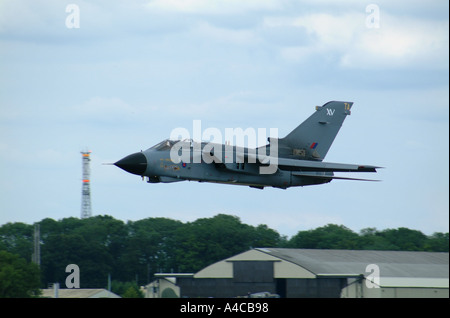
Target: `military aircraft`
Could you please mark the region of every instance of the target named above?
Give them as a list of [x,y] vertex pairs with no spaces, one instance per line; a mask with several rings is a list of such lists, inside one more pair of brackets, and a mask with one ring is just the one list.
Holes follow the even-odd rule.
[[173,140],[167,139],[146,150],[129,155],[114,163],[114,165],[132,174],[141,176],[151,183],[167,183],[183,181],[190,181],[207,182],[248,186],[260,189],[271,187],[285,189],[289,187],[315,185],[327,183],[334,179],[372,181],[376,180],[361,179],[335,176],[334,172],[376,172],[377,166],[323,162],[323,161],[343,122],[350,113],[353,102],[330,101],[322,106],[316,106],[316,111],[307,119],[283,138],[268,138],[268,144],[257,148],[237,147],[232,145],[207,142],[196,142],[192,140]]

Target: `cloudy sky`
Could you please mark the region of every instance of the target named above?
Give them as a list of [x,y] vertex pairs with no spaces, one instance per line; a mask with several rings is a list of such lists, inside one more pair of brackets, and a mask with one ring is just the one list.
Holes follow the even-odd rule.
[[[406,227],[428,233],[449,231],[449,3],[445,1],[392,1],[230,0],[64,1],[0,0],[0,223],[23,222],[30,224],[48,217],[56,219],[80,216],[81,196],[81,149],[92,150],[91,183],[93,215],[106,214],[125,221],[159,216],[188,221],[223,213],[237,215],[245,224],[265,224],[286,236],[331,223],[342,224],[355,231],[370,227],[380,229]],[[311,114],[316,106],[331,100],[353,101],[353,107],[327,156],[326,161],[384,166],[376,176],[381,182],[334,181],[325,185],[301,188],[257,190],[245,187],[188,182],[169,184],[147,184],[138,177],[102,163],[114,162],[129,154],[149,147],[170,136],[172,129],[182,127],[192,131],[193,120],[201,120],[202,128],[278,128],[279,137],[283,137]],[[375,177],[368,173],[359,177]]]

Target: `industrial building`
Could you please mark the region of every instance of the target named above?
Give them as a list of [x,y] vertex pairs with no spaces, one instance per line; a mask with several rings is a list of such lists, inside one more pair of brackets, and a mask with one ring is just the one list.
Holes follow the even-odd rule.
[[449,253],[391,251],[343,250],[265,248],[255,248],[210,265],[194,274],[159,274],[154,282],[146,289],[152,291],[152,297],[161,297],[163,293],[180,297],[235,297],[264,292],[290,298],[315,298],[322,297],[333,298],[343,297],[360,298],[373,297],[377,298],[414,297],[449,297]]

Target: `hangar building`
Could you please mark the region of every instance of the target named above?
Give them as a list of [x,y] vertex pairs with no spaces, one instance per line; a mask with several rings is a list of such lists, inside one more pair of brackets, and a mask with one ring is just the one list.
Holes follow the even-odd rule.
[[[175,294],[179,297],[229,297],[244,296],[250,293],[267,292],[289,298],[312,297],[425,297],[449,297],[449,253],[392,251],[342,250],[266,248],[255,248],[210,265],[194,274],[159,274],[159,280],[170,278],[176,288]],[[155,280],[152,289],[159,285]]]

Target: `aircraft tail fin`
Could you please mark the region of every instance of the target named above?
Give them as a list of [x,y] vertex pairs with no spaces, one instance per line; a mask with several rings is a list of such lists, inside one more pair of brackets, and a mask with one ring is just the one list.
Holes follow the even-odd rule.
[[350,115],[350,110],[354,102],[331,101],[321,106],[316,106],[316,112],[314,113],[285,137],[278,140],[281,145],[292,149],[292,155],[300,159],[320,160],[324,159],[347,115]]

